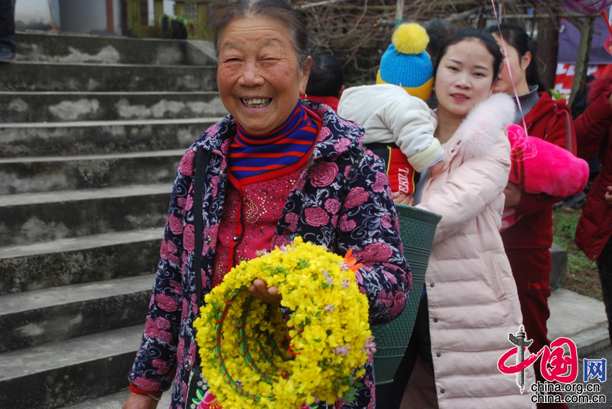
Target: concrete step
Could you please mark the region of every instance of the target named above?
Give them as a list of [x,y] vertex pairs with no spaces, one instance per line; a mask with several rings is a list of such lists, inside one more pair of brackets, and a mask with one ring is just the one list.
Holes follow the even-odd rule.
[[164,227],[159,228],[111,233],[74,238],[62,239],[48,242],[28,244],[21,246],[0,247],[0,295],[30,291],[53,287],[100,281],[133,276],[142,272],[155,273]]
[[21,245],[73,237],[81,237],[98,234],[160,227],[164,226],[167,215],[172,184],[137,185],[99,189],[17,194],[0,196],[0,246]]
[[138,325],[121,329],[94,334],[72,339],[0,354],[0,408],[39,408],[52,409],[115,393],[128,387],[127,374],[131,367],[142,336],[143,326]]
[[566,249],[556,243],[553,243],[550,249],[551,255],[551,270],[549,282],[552,291],[563,288],[566,281],[566,277],[568,272],[568,253]]
[[3,64],[0,68],[0,91],[130,91],[134,92],[149,91],[216,91],[216,66],[190,66],[170,65],[156,66],[152,65],[90,64],[85,63],[73,64],[26,62],[17,62],[13,64]]
[[[66,407],[63,409],[118,409],[122,407],[130,393],[128,389],[114,394],[90,400]],[[171,390],[162,395],[157,408],[164,409],[169,407],[171,403]]]
[[227,112],[217,92],[141,92],[137,93],[123,92],[0,92],[0,112],[4,112],[0,119],[0,123],[84,121],[97,120],[150,119],[200,118],[225,116]]
[[189,119],[98,121],[69,122],[59,123],[16,123],[0,124],[0,158],[13,158],[47,156],[62,156],[112,154],[123,152],[138,152],[158,150],[186,149],[211,125],[217,122],[222,118],[195,118]]
[[561,288],[553,292],[547,301],[551,314],[547,322],[548,337],[551,341],[561,337],[569,338],[576,343],[578,355],[581,359],[610,345],[610,339],[608,329],[608,322],[604,302]]
[[121,154],[60,157],[43,157],[7,159],[0,159],[0,195],[22,193],[45,192],[64,190],[90,189],[138,184],[159,183],[172,183],[185,149],[148,152],[133,152]]
[[[129,388],[116,393],[106,396],[63,407],[63,409],[115,409],[122,408],[122,407],[130,393]],[[164,406],[160,400],[159,409],[168,409],[170,402]],[[170,395],[170,393],[167,393],[161,396]]]
[[133,277],[83,284],[72,285],[0,296],[0,325],[4,334],[0,339],[0,352],[5,352],[73,338],[86,335],[144,323],[150,298],[155,274],[147,274]]
[[17,45],[17,61],[59,62],[64,63],[135,64],[170,65],[216,65],[216,57],[213,43],[207,41],[148,39],[86,35],[71,35],[63,34],[18,32],[15,37]]

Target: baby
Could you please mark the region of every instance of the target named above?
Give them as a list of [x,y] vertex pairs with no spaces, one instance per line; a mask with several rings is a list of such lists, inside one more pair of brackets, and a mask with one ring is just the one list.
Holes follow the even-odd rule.
[[425,49],[429,40],[425,29],[416,23],[401,24],[393,35],[392,42],[382,58],[376,85],[362,86],[346,89],[342,95],[338,108],[338,114],[347,119],[358,123],[364,127],[365,133],[363,144],[386,161],[391,188],[395,200],[407,204],[411,202],[410,198],[415,192],[418,174],[429,168],[434,175],[442,166],[443,148],[433,134],[438,121],[425,102],[430,96],[433,84],[433,69],[431,61]]

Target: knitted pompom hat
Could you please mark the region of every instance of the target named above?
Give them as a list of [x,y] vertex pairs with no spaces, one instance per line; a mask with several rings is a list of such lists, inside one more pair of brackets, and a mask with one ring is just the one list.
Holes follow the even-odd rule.
[[430,57],[425,50],[429,40],[426,30],[421,26],[415,23],[407,23],[399,26],[393,34],[392,43],[383,55],[377,77],[377,84],[391,84],[401,86],[411,95],[426,100],[430,97],[433,85],[433,68]]

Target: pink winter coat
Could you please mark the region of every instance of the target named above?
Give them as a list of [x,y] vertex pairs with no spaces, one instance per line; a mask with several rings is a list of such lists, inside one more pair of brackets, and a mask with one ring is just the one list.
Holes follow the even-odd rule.
[[525,375],[525,392],[521,395],[514,375],[503,375],[497,368],[498,359],[513,346],[508,340],[508,334],[517,332],[522,324],[522,317],[515,283],[499,232],[504,201],[503,191],[508,181],[510,169],[510,145],[504,129],[511,123],[514,116],[514,102],[506,94],[495,94],[472,110],[445,146],[444,169],[426,183],[420,208],[443,215],[437,229],[426,275],[432,353],[435,375],[435,384],[429,367],[418,360],[405,394],[402,408],[483,409],[520,409],[535,408],[530,399],[529,387],[534,381],[533,367],[528,368]]

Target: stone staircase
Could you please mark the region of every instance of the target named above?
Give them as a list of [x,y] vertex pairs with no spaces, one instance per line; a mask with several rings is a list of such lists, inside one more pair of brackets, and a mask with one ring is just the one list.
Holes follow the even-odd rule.
[[127,375],[141,337],[175,172],[183,152],[207,127],[226,114],[216,89],[214,52],[211,43],[199,42],[17,33],[17,63],[0,66],[0,331],[0,408],[58,408],[116,393],[127,387]]

